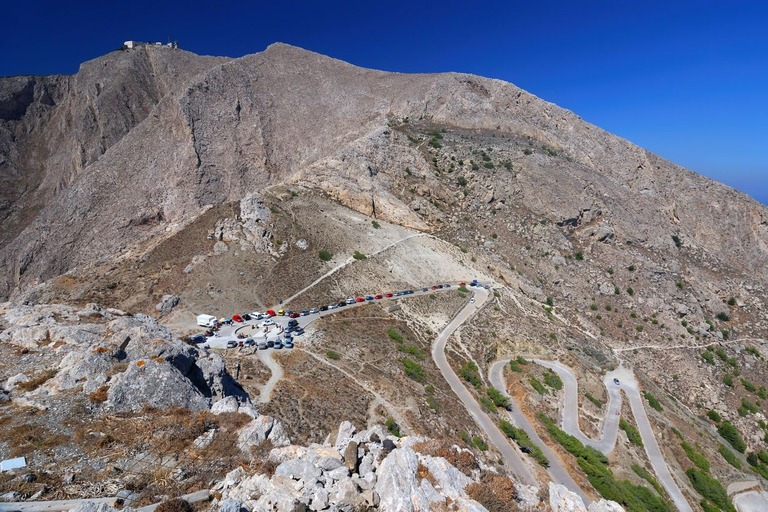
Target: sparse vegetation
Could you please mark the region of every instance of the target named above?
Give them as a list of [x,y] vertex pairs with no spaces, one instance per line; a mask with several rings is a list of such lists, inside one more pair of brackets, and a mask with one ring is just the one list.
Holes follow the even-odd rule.
[[548,394],[548,392],[541,383],[535,376],[532,376],[530,380],[531,385],[538,393],[543,395]]
[[619,428],[625,432],[630,443],[639,446],[643,446],[642,439],[638,430],[632,425],[622,418],[621,417],[619,424]]
[[329,251],[325,250],[319,250],[318,255],[321,260],[326,262],[331,260],[333,256]]
[[589,392],[587,392],[586,394],[585,392],[585,397],[591,402],[599,408],[601,408],[603,404],[600,400],[595,397]]
[[697,451],[688,443],[684,441],[680,444],[689,459],[693,463],[697,466],[704,471],[709,471],[710,464],[707,458],[702,454]]
[[353,255],[353,258],[356,260],[363,260],[367,259],[367,256],[365,254],[358,252],[360,251],[355,251]]
[[388,415],[385,422],[385,426],[390,433],[397,437],[401,437],[400,427],[392,417]]
[[378,229],[380,228],[380,224],[375,220],[372,220],[372,226],[374,229]]
[[663,411],[663,408],[659,402],[654,395],[649,392],[645,391],[644,395],[650,406],[654,409],[660,412]]
[[426,378],[425,371],[421,365],[407,358],[401,358],[400,361],[404,368],[406,375],[417,382],[423,382]]
[[472,361],[467,361],[464,367],[461,368],[458,373],[465,380],[473,385],[475,388],[480,389],[482,386],[482,380],[477,372],[478,368]]
[[515,426],[504,420],[500,420],[500,428],[508,437],[516,442],[523,452],[527,454],[537,461],[541,466],[545,468],[549,466],[549,461],[538,446],[534,444],[526,432],[521,428],[513,427]]
[[556,373],[550,370],[544,374],[544,380],[547,385],[555,390],[561,390],[563,386],[562,380]]
[[719,423],[722,419],[721,415],[716,411],[714,410],[710,410],[706,413],[708,418],[716,423]]
[[737,456],[730,450],[725,446],[721,444],[718,450],[722,457],[730,464],[737,469],[741,469],[741,462]]
[[716,314],[716,317],[719,321],[726,322],[730,321],[730,315],[726,312],[720,312]]
[[735,450],[741,453],[744,453],[746,449],[746,444],[741,436],[741,435],[734,425],[729,421],[723,421],[718,427],[717,431]]
[[700,469],[692,468],[685,471],[693,487],[698,493],[719,507],[721,510],[729,512],[736,512],[734,507],[727,495],[726,491],[719,482]]
[[486,391],[488,396],[496,407],[500,407],[506,409],[510,409],[510,402],[508,397],[504,395],[498,390],[493,387],[488,387]]
[[402,343],[402,336],[399,331],[393,328],[389,328],[388,330],[387,328],[387,334],[390,339],[398,343]]

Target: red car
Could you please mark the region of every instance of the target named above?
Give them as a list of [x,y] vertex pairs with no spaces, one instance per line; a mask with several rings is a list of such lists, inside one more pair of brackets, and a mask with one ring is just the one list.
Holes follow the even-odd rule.
[[239,323],[243,323],[243,318],[239,315],[236,314],[232,316],[232,320],[235,322]]
[[365,299],[361,297],[359,297],[354,300],[358,303],[363,302],[365,302]]
[[393,297],[393,293],[389,293],[385,294],[385,297],[389,298]]
[[461,286],[466,286],[466,283],[465,282],[461,282],[460,285]]
[[384,295],[378,294],[374,296],[374,299],[382,299]]
[[432,286],[431,289],[433,290],[437,290],[437,286],[435,285],[436,286]]
[[272,317],[276,316],[276,314],[274,310],[268,310],[264,313]]
[[297,318],[301,316],[299,315],[301,314],[297,313],[294,312],[289,315],[290,318]]

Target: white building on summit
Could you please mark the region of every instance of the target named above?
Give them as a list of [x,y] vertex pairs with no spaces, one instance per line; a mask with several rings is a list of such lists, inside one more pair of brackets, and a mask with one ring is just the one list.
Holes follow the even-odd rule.
[[174,49],[178,49],[178,41],[169,42],[166,44],[159,42],[146,42],[134,41],[130,40],[124,42],[123,47],[126,49],[132,49],[144,46],[164,46],[169,47]]

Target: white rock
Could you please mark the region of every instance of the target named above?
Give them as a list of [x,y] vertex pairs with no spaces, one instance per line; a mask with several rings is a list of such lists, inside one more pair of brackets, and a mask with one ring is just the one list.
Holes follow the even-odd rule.
[[227,396],[213,404],[211,408],[211,413],[218,415],[224,413],[233,413],[238,412],[240,406],[236,397],[232,396]]
[[564,485],[560,485],[549,482],[550,505],[553,512],[588,512],[580,496],[566,488]]
[[590,504],[588,508],[588,512],[625,512],[625,509],[621,505],[616,502],[602,499],[598,502],[594,502]]

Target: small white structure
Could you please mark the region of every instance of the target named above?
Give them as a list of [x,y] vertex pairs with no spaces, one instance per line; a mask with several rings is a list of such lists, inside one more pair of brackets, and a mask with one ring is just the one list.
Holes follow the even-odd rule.
[[174,49],[178,49],[178,41],[169,42],[166,44],[159,42],[142,42],[138,41],[128,40],[123,43],[123,47],[126,49],[133,49],[144,46],[165,46]]
[[216,317],[211,315],[202,314],[197,316],[197,324],[202,327],[213,328],[217,321]]

